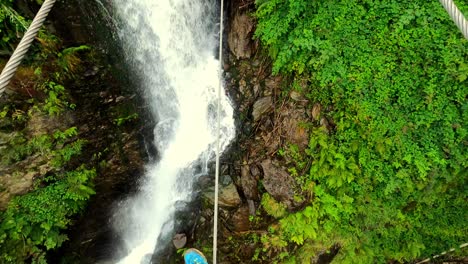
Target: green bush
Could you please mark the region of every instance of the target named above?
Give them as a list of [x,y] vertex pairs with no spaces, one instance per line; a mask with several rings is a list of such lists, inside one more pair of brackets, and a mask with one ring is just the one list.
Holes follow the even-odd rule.
[[91,183],[96,174],[94,169],[89,170],[82,167],[77,170],[53,177],[48,181],[54,181],[49,185],[22,196],[17,197],[9,203],[7,210],[0,214],[0,263],[22,263],[26,261],[34,263],[45,263],[45,251],[57,248],[67,239],[66,235],[62,233],[71,223],[70,217],[81,212],[90,196],[94,193]]
[[[258,26],[256,35],[268,49],[274,61],[273,72],[287,74],[298,79],[307,79],[309,85],[303,91],[311,101],[318,101],[322,104],[332,106],[331,116],[336,126],[331,135],[318,128],[312,133],[309,146],[303,157],[312,161],[310,172],[303,176],[315,183],[313,203],[303,211],[288,216],[281,220],[281,231],[276,232],[284,239],[299,245],[310,239],[329,244],[331,238],[342,246],[337,263],[381,263],[389,261],[410,261],[444,251],[466,242],[468,212],[467,191],[468,144],[467,140],[468,106],[466,99],[468,95],[468,44],[438,1],[394,1],[360,0],[351,1],[259,0],[257,5]],[[462,11],[468,11],[467,2],[456,1]]]

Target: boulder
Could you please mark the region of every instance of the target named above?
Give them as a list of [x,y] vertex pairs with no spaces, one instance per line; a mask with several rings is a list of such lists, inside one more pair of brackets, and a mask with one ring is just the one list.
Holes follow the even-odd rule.
[[228,220],[228,223],[232,230],[237,232],[241,232],[246,231],[250,229],[250,223],[249,216],[250,218],[249,210],[248,206],[243,206],[238,208]]
[[[235,185],[230,177],[225,175],[225,176],[220,177],[219,192],[218,203],[220,207],[229,208],[233,208],[238,207],[241,203],[241,199]],[[210,187],[209,189],[202,194],[210,204],[214,204],[214,187]]]
[[253,47],[252,36],[254,29],[254,22],[252,18],[248,14],[242,13],[237,12],[232,20],[228,34],[228,44],[231,51],[236,57],[237,59],[241,59],[250,58],[253,53]]
[[285,169],[277,165],[277,162],[268,159],[261,162],[261,165],[263,169],[264,175],[263,183],[264,187],[268,193],[278,201],[283,203],[287,205],[289,209],[294,209],[294,192],[295,182],[293,178],[289,175]]
[[271,96],[269,96],[261,98],[254,103],[253,108],[252,114],[254,121],[255,122],[259,121],[260,117],[264,114],[268,112],[273,109],[273,101]]
[[241,169],[241,181],[242,189],[247,199],[254,200],[258,200],[258,193],[257,180],[254,175],[251,174],[251,171],[248,165],[244,165]]
[[305,149],[308,145],[309,141],[309,133],[308,129],[305,125],[309,120],[307,116],[305,108],[298,108],[294,105],[289,105],[280,112],[279,124],[281,133],[287,143],[291,143],[297,145],[301,150]]
[[184,233],[180,233],[175,235],[174,234],[173,241],[173,245],[174,245],[176,249],[180,249],[184,247],[185,246],[187,242],[187,238],[185,234]]
[[54,116],[48,115],[40,111],[32,111],[30,118],[27,125],[27,136],[32,137],[39,136],[45,134],[51,134],[57,130],[64,130],[70,128],[74,123],[74,118],[71,111],[65,111],[60,115]]

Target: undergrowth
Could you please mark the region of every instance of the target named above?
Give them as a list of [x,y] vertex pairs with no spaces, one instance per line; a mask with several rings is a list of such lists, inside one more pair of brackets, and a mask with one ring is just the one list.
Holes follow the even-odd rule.
[[[256,14],[258,21],[256,35],[268,49],[274,61],[273,72],[288,75],[299,80],[307,80],[308,86],[301,91],[313,102],[317,102],[332,109],[330,116],[336,126],[331,133],[322,129],[315,129],[311,135],[309,146],[303,153],[289,152],[298,161],[291,166],[299,173],[304,161],[311,161],[310,169],[296,177],[302,179],[303,188],[314,193],[314,200],[302,211],[285,215],[265,239],[266,256],[276,256],[277,261],[298,263],[305,250],[296,250],[296,255],[287,254],[292,245],[307,247],[313,244],[326,248],[338,243],[341,249],[334,263],[368,263],[409,262],[445,251],[466,242],[468,212],[467,193],[467,168],[468,80],[468,45],[438,1],[400,1],[358,0],[354,1],[258,0]],[[461,10],[468,14],[467,2],[456,1]],[[269,212],[273,216],[282,215],[282,209],[278,208],[279,213]]]
[[[60,124],[64,117],[76,107],[64,84],[75,78],[75,73],[81,72],[81,56],[90,50],[89,46],[63,47],[59,38],[42,29],[37,37],[38,42],[34,44],[18,71],[17,77],[18,83],[11,82],[9,94],[0,101],[0,170],[12,172],[12,177],[20,177],[25,173],[23,165],[34,165],[37,160],[47,169],[47,173],[35,173],[41,176],[34,179],[30,192],[13,198],[4,211],[0,212],[0,263],[46,263],[46,252],[59,248],[67,238],[64,232],[73,222],[74,217],[82,212],[90,196],[94,194],[93,180],[96,176],[96,170],[82,164],[75,158],[80,156],[86,140],[80,139],[77,127]],[[12,51],[30,22],[13,9],[13,1],[7,0],[0,3],[0,34],[3,38],[0,42],[0,55],[7,55]],[[36,128],[31,123],[43,123],[45,119],[59,128]],[[30,170],[40,170],[37,166]]]

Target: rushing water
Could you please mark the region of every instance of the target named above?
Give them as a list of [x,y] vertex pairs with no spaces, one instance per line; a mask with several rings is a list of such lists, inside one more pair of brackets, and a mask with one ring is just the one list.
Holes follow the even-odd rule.
[[[115,216],[114,224],[116,231],[123,240],[124,256],[118,263],[145,263],[158,246],[158,238],[170,229],[177,202],[190,200],[192,196],[192,185],[197,176],[207,173],[207,163],[214,158],[216,134],[216,110],[219,62],[216,58],[218,31],[217,25],[219,10],[215,1],[209,0],[113,0],[113,6],[120,22],[119,36],[125,48],[127,60],[138,75],[157,123],[154,132],[154,142],[161,158],[153,164],[148,164],[137,194],[120,203]],[[223,91],[221,102],[221,149],[225,149],[234,136],[233,108]]]

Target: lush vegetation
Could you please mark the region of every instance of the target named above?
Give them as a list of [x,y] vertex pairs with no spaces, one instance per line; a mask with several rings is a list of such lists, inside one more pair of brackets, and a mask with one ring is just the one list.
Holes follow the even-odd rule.
[[29,21],[16,12],[12,6],[13,0],[8,0],[0,2],[0,33],[1,37],[0,46],[0,54],[7,54],[13,50],[13,44],[18,41],[22,33],[25,32],[29,25]]
[[92,188],[91,181],[96,174],[94,169],[89,170],[82,166],[76,170],[60,174],[50,176],[42,183],[48,186],[38,188],[33,192],[15,198],[9,205],[6,211],[0,215],[1,222],[0,227],[0,260],[4,263],[21,263],[26,260],[36,263],[46,263],[46,251],[58,247],[68,238],[63,232],[71,222],[71,217],[77,213],[81,212],[90,196],[95,193]]
[[[467,136],[468,112],[468,43],[458,31],[438,1],[368,0],[339,1],[335,0],[257,0],[258,27],[255,35],[267,48],[273,60],[273,72],[288,75],[298,83],[306,82],[308,86],[292,85],[307,96],[311,102],[318,102],[333,110],[323,114],[335,126],[331,132],[319,127],[312,132],[308,149],[302,152],[296,164],[308,164],[303,160],[311,160],[311,165],[306,168],[294,168],[305,191],[314,193],[313,201],[303,210],[292,214],[284,214],[284,208],[271,201],[272,197],[264,197],[262,203],[274,217],[280,217],[279,224],[271,227],[269,236],[263,239],[266,252],[273,253],[286,262],[299,263],[317,251],[308,248],[326,248],[338,243],[341,249],[335,263],[383,263],[391,261],[404,262],[436,254],[466,242],[468,232],[467,169],[468,165]],[[295,245],[303,245],[294,256],[284,254]],[[468,3],[456,0],[461,10],[468,14]]]
[[[17,77],[22,81],[20,85],[12,83],[12,92],[7,100],[0,101],[0,135],[8,135],[9,141],[0,148],[0,167],[12,173],[13,177],[21,177],[25,172],[23,166],[37,163],[35,170],[40,171],[39,165],[46,169],[46,173],[35,173],[41,176],[34,180],[31,192],[13,198],[6,209],[0,213],[0,263],[46,263],[46,252],[59,247],[67,238],[64,232],[72,222],[73,217],[82,211],[87,201],[93,193],[93,179],[96,175],[95,169],[87,167],[72,158],[80,156],[86,141],[79,138],[77,127],[64,125],[62,117],[68,112],[76,108],[64,84],[74,78],[74,74],[80,69],[80,54],[87,52],[90,48],[86,46],[63,48],[59,39],[42,29],[38,36],[38,40],[31,49],[17,73]],[[0,34],[3,38],[0,42],[0,55],[8,55],[19,40],[28,25],[27,21],[13,9],[11,0],[0,3]],[[36,128],[31,123],[46,122],[59,128],[43,127]]]

